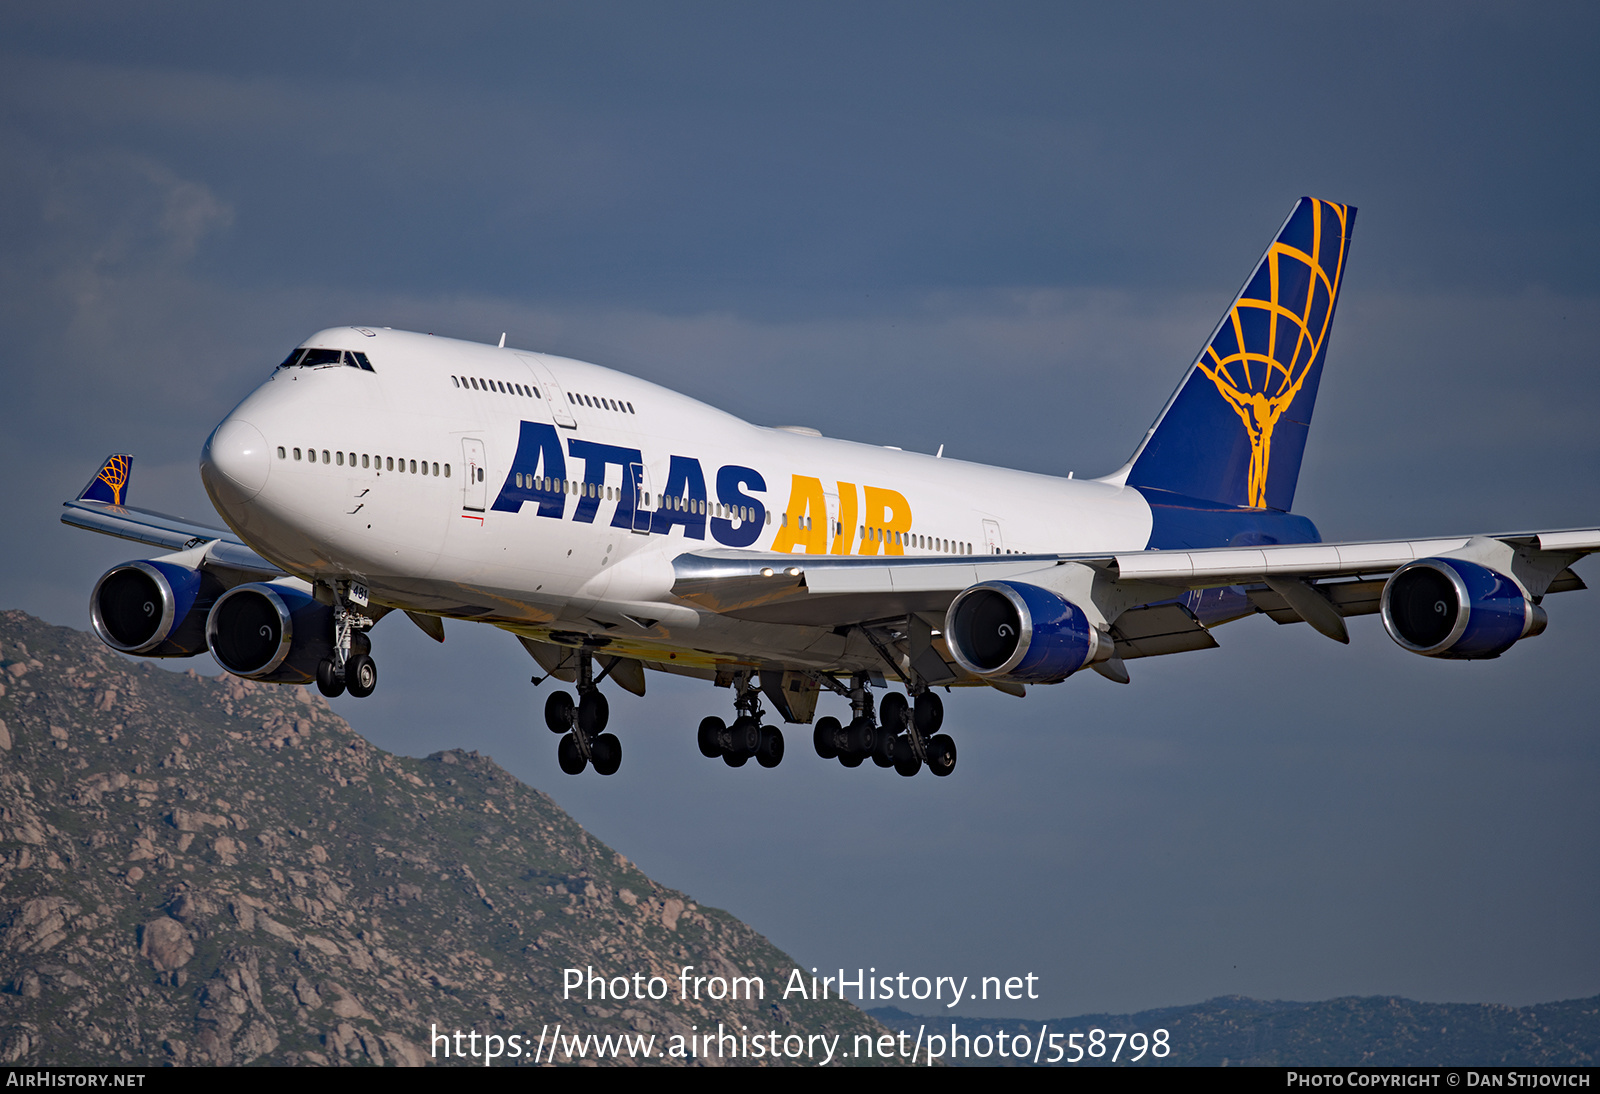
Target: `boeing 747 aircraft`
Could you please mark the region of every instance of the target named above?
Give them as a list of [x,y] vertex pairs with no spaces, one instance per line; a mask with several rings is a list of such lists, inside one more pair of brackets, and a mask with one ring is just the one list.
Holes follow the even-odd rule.
[[[129,455],[111,456],[62,520],[171,552],[111,568],[91,593],[92,624],[108,646],[131,655],[186,658],[208,649],[224,670],[258,681],[317,684],[324,694],[370,695],[378,682],[370,630],[395,611],[441,642],[444,618],[488,623],[515,634],[545,675],[576,687],[550,694],[544,708],[564,772],[616,772],[623,748],[608,726],[607,682],[643,696],[649,669],[700,678],[731,690],[732,721],[705,717],[696,737],[705,757],[775,767],[784,757],[784,736],[772,721],[814,725],[813,746],[821,758],[948,776],[957,764],[939,690],[986,685],[1017,694],[1087,669],[1126,684],[1132,659],[1214,647],[1216,626],[1257,612],[1347,642],[1346,617],[1377,612],[1400,647],[1431,658],[1491,658],[1545,629],[1545,595],[1585,587],[1569,566],[1600,547],[1600,529],[1519,532],[1385,542],[1328,543],[1291,506],[1349,252],[1354,208],[1301,198],[1127,464],[1098,480],[1061,479],[824,437],[812,428],[756,426],[664,388],[575,359],[370,327],[329,328],[309,338],[215,428],[201,452],[200,474],[227,531],[128,506]],[[848,699],[850,718],[813,717],[822,691]]]

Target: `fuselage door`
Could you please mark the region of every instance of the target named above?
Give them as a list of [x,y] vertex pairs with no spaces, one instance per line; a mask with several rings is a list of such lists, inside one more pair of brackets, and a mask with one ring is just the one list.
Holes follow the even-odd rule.
[[466,511],[483,512],[486,508],[487,486],[487,474],[484,443],[480,440],[473,438],[462,438],[464,461],[466,476],[463,506]]
[[1000,527],[996,521],[986,519],[982,521],[988,553],[993,554],[1004,554],[1003,540]]
[[572,429],[577,428],[577,422],[572,413],[570,401],[549,370],[539,358],[524,354],[515,354],[529,370],[534,378],[535,385],[546,402],[554,420],[561,427]]
[[646,534],[650,532],[653,513],[648,507],[649,497],[649,484],[647,468],[641,463],[632,463],[629,467],[629,481],[625,485],[633,490],[633,518],[632,529],[635,533]]

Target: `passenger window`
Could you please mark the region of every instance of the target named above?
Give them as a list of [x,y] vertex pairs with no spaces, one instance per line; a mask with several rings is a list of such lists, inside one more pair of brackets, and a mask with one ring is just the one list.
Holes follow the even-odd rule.
[[393,457],[388,457],[386,460],[386,469],[392,471],[394,470],[394,461]]
[[451,474],[451,467],[448,463],[444,465],[444,473],[445,477],[449,478]]
[[433,469],[432,472],[434,476],[439,476],[439,465],[436,461],[432,466]]
[[293,448],[293,456],[296,461],[302,460],[302,451],[299,447]]
[[410,463],[410,469],[411,473],[417,473],[417,462],[413,459]]
[[626,404],[628,413],[632,414],[635,413],[633,405],[630,402]]
[[336,455],[337,455],[337,463],[340,467],[344,465],[344,455],[343,451],[339,451]]
[[277,450],[279,459],[281,460],[286,459],[286,450],[284,446],[278,446]]
[[452,382],[454,387],[458,388],[461,386],[459,381],[457,377],[453,375],[451,376]]
[[365,469],[369,468],[370,464],[369,456],[367,454],[363,454],[361,458],[362,466]]
[[477,481],[482,482],[485,480],[485,473],[483,467],[478,467],[476,477]]

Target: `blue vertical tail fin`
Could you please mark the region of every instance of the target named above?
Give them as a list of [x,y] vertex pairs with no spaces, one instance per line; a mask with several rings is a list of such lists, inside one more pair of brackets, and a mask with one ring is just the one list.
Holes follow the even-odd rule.
[[1291,507],[1350,244],[1355,208],[1304,196],[1300,199],[1130,462],[1126,485],[1234,506],[1288,511]]

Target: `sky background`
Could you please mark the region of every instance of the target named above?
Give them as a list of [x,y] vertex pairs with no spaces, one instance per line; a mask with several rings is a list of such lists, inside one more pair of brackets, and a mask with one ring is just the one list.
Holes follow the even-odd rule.
[[[111,451],[134,452],[133,504],[210,518],[195,464],[204,437],[302,337],[327,325],[387,325],[578,356],[676,388],[755,421],[1053,474],[1104,475],[1126,459],[1299,195],[1358,205],[1354,245],[1295,505],[1331,540],[1582,526],[1600,521],[1600,154],[1600,11],[1591,5],[551,4],[130,4],[58,2],[0,7],[0,603],[85,630],[95,578],[140,548],[59,525],[59,510]],[[1600,993],[1600,604],[1587,591],[1550,599],[1550,629],[1491,663],[1439,663],[1402,652],[1371,617],[1352,621],[1350,647],[1257,617],[1219,630],[1220,650],[1131,662],[1131,687],[1087,673],[1024,699],[960,690],[946,700],[961,766],[948,780],[820,762],[797,726],[782,768],[730,770],[697,754],[694,725],[727,705],[727,691],[651,674],[648,698],[611,696],[627,760],[614,778],[561,776],[528,658],[507,634],[457,623],[439,648],[397,616],[374,632],[379,694],[333,705],[377,745],[415,755],[455,746],[488,752],[662,882],[742,917],[809,968],[1040,977],[1040,1000],[963,1009],[1038,1017],[1183,1004],[1229,993],[1302,1000],[1360,994],[1524,1004]]]

